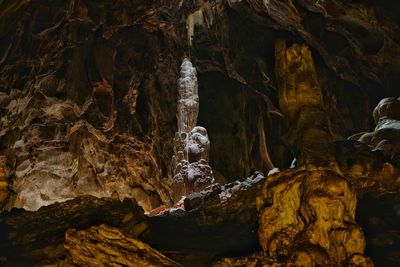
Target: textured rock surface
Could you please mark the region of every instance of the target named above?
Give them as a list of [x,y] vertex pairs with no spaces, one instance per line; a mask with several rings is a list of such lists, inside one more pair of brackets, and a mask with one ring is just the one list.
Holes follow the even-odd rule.
[[[161,139],[173,138],[173,132],[166,126],[175,120],[175,95],[171,89],[159,94],[158,89],[176,88],[176,72],[174,55],[167,48],[176,43],[174,32],[170,32],[171,22],[159,25],[161,10],[155,10],[151,4],[121,2],[112,8],[113,3],[105,1],[101,3],[79,1],[55,2],[37,1],[24,5],[24,12],[15,13],[18,19],[14,24],[6,22],[10,35],[8,41],[12,49],[7,50],[1,69],[1,145],[6,148],[4,152],[11,170],[10,186],[13,194],[7,207],[18,207],[35,210],[42,206],[88,194],[100,197],[109,197],[116,191],[121,198],[135,196],[145,209],[149,210],[163,202],[168,203],[170,199],[168,190],[162,181],[167,176],[168,163],[164,160],[169,157],[172,146],[165,144],[165,153],[161,147]],[[146,43],[151,44],[153,49],[167,54],[151,54],[151,58],[147,57],[145,65],[141,64]],[[169,36],[163,46],[152,33],[159,30]],[[138,115],[135,109],[139,106],[142,112]],[[30,41],[29,48],[23,45]]]
[[381,100],[375,108],[373,114],[374,119],[376,126],[373,132],[365,133],[361,133],[354,135],[349,138],[351,140],[357,140],[361,142],[365,143],[369,145],[373,148],[377,150],[382,150],[386,157],[397,161],[400,156],[400,98],[393,98],[386,98]]
[[274,259],[281,261],[287,260],[295,262],[300,258],[312,265],[329,265],[336,266],[343,265],[356,255],[363,257],[365,242],[362,230],[355,221],[356,201],[356,195],[348,181],[334,172],[324,171],[303,171],[281,172],[264,185],[263,194],[266,207],[262,210],[260,218],[259,238],[265,254]]
[[4,159],[2,163],[0,163],[0,208],[3,208],[8,199],[10,191],[5,166],[4,161]]
[[[219,257],[233,253],[251,253],[259,250],[257,234],[257,227],[258,217],[256,205],[256,196],[261,194],[261,190],[264,179],[263,174],[256,173],[242,182],[237,182],[223,186],[215,186],[205,191],[187,196],[184,206],[178,209],[164,210],[160,215],[146,218],[143,214],[143,210],[137,206],[136,202],[128,199],[122,203],[118,200],[108,199],[97,199],[93,197],[80,197],[66,202],[53,204],[33,212],[14,210],[10,212],[5,212],[0,215],[0,230],[7,235],[1,235],[0,258],[4,266],[29,265],[33,262],[39,264],[63,264],[67,266],[85,263],[91,265],[95,263],[94,254],[98,255],[97,260],[106,260],[110,262],[127,261],[135,261],[135,257],[146,257],[134,250],[124,242],[133,238],[143,241],[184,265],[195,266],[206,266]],[[116,243],[112,242],[108,234],[109,230],[108,226],[116,227],[120,230],[110,230],[110,235],[118,236]],[[88,231],[78,232],[87,229],[94,225],[106,224],[104,233],[98,227]],[[65,239],[65,234],[71,227],[77,230],[71,230]],[[110,247],[110,253],[102,254]],[[140,241],[131,241],[135,244],[141,244]],[[91,257],[88,251],[94,251]]]
[[267,258],[262,256],[262,254],[257,254],[246,257],[230,258],[224,258],[212,264],[213,267],[228,267],[233,266],[231,267],[238,266],[269,266],[280,266],[278,262]]
[[184,58],[181,66],[180,77],[178,82],[179,86],[178,87],[179,97],[177,107],[178,133],[179,132],[189,133],[197,124],[199,108],[198,84],[197,77],[197,71],[188,58]]
[[278,84],[280,108],[291,126],[287,137],[288,143],[293,145],[298,152],[298,170],[286,170],[274,176],[264,184],[263,193],[265,207],[261,207],[259,230],[260,243],[266,256],[284,263],[305,266],[331,266],[351,265],[353,261],[362,261],[362,266],[372,266],[372,262],[364,256],[365,241],[361,227],[357,225],[355,218],[357,195],[350,182],[338,172],[332,135],[330,131],[323,100],[321,86],[318,79],[313,57],[307,45],[294,44],[287,48],[285,41],[276,41],[276,68]]
[[212,261],[224,255],[228,255],[237,253],[242,254],[251,253],[260,249],[257,236],[258,218],[256,203],[256,197],[260,195],[264,177],[260,172],[255,174],[241,182],[237,181],[223,186],[217,184],[200,193],[193,193],[185,198],[183,207],[171,210],[149,218],[149,231],[143,235],[143,240],[155,248],[186,266],[209,266]]
[[118,228],[114,228],[102,225],[85,230],[77,231],[73,229],[67,231],[66,236],[65,246],[70,254],[69,258],[61,264],[65,264],[65,266],[132,266],[155,267],[180,266],[179,264],[171,260],[146,244],[136,239],[125,236]]
[[[68,257],[63,263],[70,267],[72,263],[63,245],[65,232],[68,228],[87,229],[92,225],[107,224],[119,228],[127,238],[136,238],[147,243],[164,254],[185,266],[239,266],[257,264],[268,266],[284,266],[291,264],[308,266],[327,257],[323,250],[307,241],[308,234],[313,234],[312,242],[326,244],[344,236],[333,235],[338,231],[342,233],[350,228],[357,233],[359,229],[354,223],[352,216],[354,206],[350,207],[342,202],[350,203],[349,196],[354,203],[355,192],[348,190],[349,183],[332,172],[316,171],[312,173],[301,170],[290,170],[265,178],[259,172],[243,181],[221,186],[214,186],[201,193],[194,193],[186,197],[183,208],[162,211],[159,215],[144,219],[142,212],[131,200],[121,203],[117,200],[98,200],[92,197],[77,199],[43,208],[36,212],[16,211],[1,214],[1,231],[7,234],[7,238],[1,240],[1,258],[12,267],[17,263],[36,262],[50,263],[59,262],[60,257]],[[374,198],[361,199],[361,205],[358,209],[357,221],[362,225],[367,237],[367,253],[378,263],[389,263],[396,267],[397,222],[395,217],[397,204],[390,196]],[[288,257],[281,256],[277,258],[266,257],[261,253],[257,233],[259,216],[258,209],[265,215],[279,215],[275,208],[282,207],[285,215],[293,211],[294,203],[301,206],[295,216],[299,222],[294,228],[303,225],[308,231],[303,230],[303,235],[297,235],[292,246],[288,248],[290,252]],[[102,255],[106,248],[86,241],[77,245],[84,251],[91,248]],[[279,222],[275,220],[268,220],[268,225],[259,229],[267,233],[279,229],[281,233],[287,230],[279,227]],[[121,255],[124,260],[126,249],[122,247],[115,247],[111,241],[113,255]],[[356,253],[349,261],[358,260],[367,264],[369,260]],[[377,214],[368,210],[371,206],[371,201],[386,208],[375,208]],[[238,258],[218,258],[234,255],[245,255],[257,252],[253,256]],[[340,188],[347,188],[346,192],[341,193],[337,186],[339,180]],[[295,202],[299,195],[308,200]],[[278,196],[279,203],[273,202],[272,195]],[[299,184],[314,190],[303,191]],[[325,213],[328,204],[332,204],[330,213]],[[109,261],[119,261],[120,257],[111,257]],[[361,244],[346,244],[354,249]],[[288,222],[291,217],[285,217],[280,221]],[[320,239],[328,234],[329,239]],[[280,191],[285,186],[289,190]],[[340,220],[345,213],[345,221]],[[285,236],[280,236],[279,240],[284,240]],[[138,256],[132,252],[131,258]],[[331,225],[334,220],[333,227],[322,227]],[[89,231],[83,235],[89,237]],[[273,209],[268,212],[265,207]]]
[[393,192],[398,192],[400,188],[400,163],[399,165],[400,151],[398,148],[400,142],[399,129],[398,125],[400,116],[400,101],[395,98],[385,98],[378,103],[373,112],[374,119],[377,124],[373,132],[365,133],[360,133],[349,137],[347,141],[336,142],[336,160],[343,174],[352,182],[359,194],[366,192],[382,193]]
[[209,137],[205,128],[196,125],[190,132],[184,133],[177,132],[174,139],[174,156],[172,161],[174,166],[174,175],[172,179],[172,193],[174,201],[177,202],[183,197],[193,192],[200,192],[208,186],[215,182],[212,170],[208,163],[208,156],[210,145]]
[[117,199],[100,199],[90,196],[78,197],[73,200],[55,204],[42,208],[35,212],[31,212],[15,209],[10,212],[4,212],[0,214],[0,227],[2,234],[0,240],[0,258],[6,259],[11,266],[28,266],[32,263],[51,263],[66,255],[66,251],[63,246],[66,232],[68,228],[85,229],[98,224],[107,224],[111,226],[118,227],[133,236],[139,236],[147,227],[143,211],[134,200],[130,199],[121,202]]
[[328,121],[323,102],[321,86],[317,77],[317,73],[312,55],[308,46],[304,44],[300,45],[295,43],[291,47],[287,47],[285,41],[279,40],[276,44],[275,49],[276,67],[275,67],[279,92],[279,101],[280,107],[287,120],[290,125],[287,137],[287,143],[294,146],[297,150],[298,158],[298,164],[307,168],[313,166],[334,168],[336,166],[331,166],[334,162],[334,152],[332,140],[332,135],[328,127]]
[[355,141],[346,140],[346,141],[335,142],[336,156],[335,155],[341,173],[352,183],[359,196],[365,193],[370,192],[379,193],[398,192],[400,188],[400,171],[398,163],[394,162],[381,151],[374,150],[366,144]]
[[184,58],[181,68],[178,91],[179,95],[177,108],[178,130],[175,135],[174,142],[174,155],[172,161],[173,168],[172,189],[172,198],[176,203],[184,196],[188,195],[193,192],[200,192],[208,186],[215,182],[211,168],[208,164],[210,143],[206,128],[197,125],[197,121],[199,109],[198,84],[197,79],[197,73],[189,59]]

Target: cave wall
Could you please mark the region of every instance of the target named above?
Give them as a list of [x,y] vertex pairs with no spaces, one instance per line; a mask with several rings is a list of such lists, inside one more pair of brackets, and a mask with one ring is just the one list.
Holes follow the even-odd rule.
[[2,106],[1,136],[2,156],[6,157],[9,181],[12,192],[8,206],[36,209],[43,205],[85,194],[100,196],[110,196],[115,192],[121,197],[136,196],[147,209],[169,202],[169,191],[162,181],[168,177],[168,165],[173,146],[164,141],[172,138],[175,124],[176,77],[182,49],[174,49],[181,45],[177,36],[180,28],[174,29],[170,22],[159,26],[160,16],[174,17],[180,15],[171,10],[154,10],[151,4],[121,1],[117,3],[92,1],[36,1],[25,4],[18,20],[4,37],[10,39],[1,68]]

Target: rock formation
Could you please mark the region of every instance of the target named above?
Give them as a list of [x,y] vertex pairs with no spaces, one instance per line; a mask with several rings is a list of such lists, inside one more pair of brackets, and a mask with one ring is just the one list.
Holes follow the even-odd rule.
[[321,86],[318,80],[315,65],[309,47],[304,44],[295,44],[287,48],[285,41],[279,40],[276,44],[275,48],[276,62],[276,74],[279,90],[279,101],[280,107],[287,120],[287,123],[290,124],[287,136],[287,143],[293,145],[298,150],[298,163],[306,168],[318,165],[318,167],[335,167],[330,165],[334,164],[334,152],[332,136],[329,130],[327,116],[324,107]]
[[395,159],[400,156],[400,98],[390,97],[392,98],[386,98],[381,100],[375,108],[373,112],[373,116],[376,126],[373,132],[365,133],[359,133],[348,138],[351,140],[357,140],[363,143],[367,144],[376,150],[382,150],[385,155],[389,158]]
[[300,170],[283,171],[265,183],[263,191],[264,202],[266,207],[261,209],[259,234],[260,242],[265,255],[275,260],[286,261],[297,266],[331,265],[336,266],[344,265],[356,261],[362,266],[372,266],[372,262],[364,256],[365,242],[362,230],[355,221],[356,201],[356,194],[350,183],[337,171],[332,138],[323,108],[322,92],[319,83],[311,52],[306,45],[294,44],[287,49],[284,42],[278,41],[276,47],[276,68],[279,85],[279,98],[280,106],[288,121],[292,126],[288,135],[289,143],[293,143],[299,152],[299,164]]
[[0,209],[2,209],[7,201],[9,196],[10,191],[6,171],[6,167],[5,165],[6,161],[3,156],[0,161],[1,162],[0,165]]
[[127,199],[122,202],[117,199],[110,199],[98,198],[91,196],[81,196],[65,202],[55,204],[40,208],[37,212],[32,212],[15,209],[10,212],[3,212],[0,216],[0,229],[6,233],[10,233],[0,237],[0,259],[6,259],[13,264],[20,266],[28,266],[33,263],[40,264],[53,263],[66,256],[66,252],[64,247],[65,233],[70,227],[79,230],[84,230],[94,225],[103,224],[113,227],[117,227],[132,237],[136,238],[142,234],[147,228],[147,223],[141,207],[139,207],[136,201],[132,199]]
[[261,211],[259,235],[261,244],[266,255],[273,259],[285,260],[298,266],[311,266],[315,265],[328,266],[339,266],[347,264],[352,261],[354,257],[363,258],[364,266],[372,266],[370,260],[364,257],[365,241],[361,227],[355,222],[356,194],[347,180],[335,172],[323,170],[313,171],[287,171],[275,176],[274,179],[264,185],[263,195],[267,207]]
[[[122,0],[0,1],[0,266],[139,265],[228,266],[372,266],[399,266],[400,185],[398,121],[400,62],[400,43],[399,10],[396,1],[312,0],[180,0],[126,1]],[[171,155],[175,155],[175,163],[171,164]]]
[[179,267],[181,265],[171,260],[157,251],[153,249],[148,245],[136,239],[125,236],[118,228],[113,228],[103,225],[92,227],[88,230],[78,231],[71,229],[67,231],[65,247],[70,252],[70,257],[60,264],[67,266],[105,266],[109,265],[120,266],[127,266],[166,267]]
[[178,104],[177,108],[178,130],[179,133],[187,133],[191,131],[196,125],[198,116],[199,108],[199,104],[198,87],[197,74],[196,70],[188,58],[184,58],[181,67],[178,90],[179,94]]
[[208,157],[210,146],[210,142],[208,136],[207,131],[204,127],[196,126],[199,108],[198,86],[196,69],[195,69],[189,59],[185,58],[182,62],[179,83],[179,97],[177,109],[178,131],[175,135],[174,142],[174,154],[172,162],[174,170],[174,174],[172,183],[173,195],[175,202],[179,201],[182,196],[186,196],[193,192],[199,192],[214,182],[211,166],[208,165]]

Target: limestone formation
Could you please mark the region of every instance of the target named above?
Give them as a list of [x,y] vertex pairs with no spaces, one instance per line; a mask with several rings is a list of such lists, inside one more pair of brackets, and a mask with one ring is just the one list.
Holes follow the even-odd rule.
[[[362,229],[357,224],[355,220],[356,194],[347,180],[335,172],[323,170],[308,171],[295,170],[282,172],[276,175],[264,185],[263,196],[266,207],[261,212],[259,234],[261,245],[266,256],[273,259],[284,259],[289,262],[301,260],[307,266],[319,265],[324,266],[330,265],[335,266],[343,265],[357,254],[364,258],[365,242]],[[366,258],[364,262],[370,262]]]
[[288,48],[285,40],[278,40],[275,46],[275,53],[276,59],[275,68],[279,92],[279,103],[282,111],[286,118],[289,130],[287,136],[287,143],[292,145],[298,150],[298,164],[307,167],[315,166],[315,165],[334,168],[334,151],[331,133],[329,131],[327,118],[324,108],[321,86],[318,80],[315,65],[309,47],[304,44],[294,44]]
[[381,100],[375,108],[373,112],[373,116],[376,126],[373,132],[361,133],[349,137],[350,140],[357,140],[370,146],[374,149],[383,151],[383,152],[389,159],[393,159],[400,158],[400,98],[390,97],[392,98],[386,98]]
[[194,192],[199,192],[214,182],[211,166],[208,165],[208,158],[210,143],[208,136],[207,131],[204,127],[196,126],[199,106],[198,87],[196,71],[189,59],[185,58],[182,62],[179,83],[179,95],[177,115],[178,123],[178,131],[175,135],[174,142],[174,154],[172,162],[174,170],[173,182],[172,186],[173,192],[173,198],[175,202],[179,201],[182,197]]
[[178,120],[178,132],[189,132],[196,126],[199,109],[198,84],[197,77],[197,73],[191,62],[188,58],[184,58],[181,67],[178,89],[179,94],[177,118]]
[[7,177],[6,172],[5,164],[5,160],[3,159],[2,161],[0,158],[0,209],[3,208],[9,196],[10,191]]
[[143,210],[134,199],[126,199],[122,202],[118,199],[102,198],[98,198],[91,196],[81,196],[68,201],[53,204],[40,208],[38,211],[32,212],[14,208],[11,212],[5,211],[0,214],[0,227],[4,233],[10,233],[5,235],[0,235],[0,264],[2,258],[15,263],[14,266],[30,266],[33,262],[38,265],[57,262],[61,258],[66,256],[67,252],[64,247],[65,236],[65,232],[70,228],[81,230],[87,229],[94,225],[103,224],[113,227],[117,227],[126,234],[136,238],[146,231],[147,227],[146,219]]
[[398,191],[400,187],[400,98],[391,97],[382,99],[373,110],[373,116],[376,126],[373,132],[362,132],[349,137],[347,143],[343,142],[337,149],[337,159],[343,172],[352,180],[358,191],[363,192],[377,192]]
[[[142,177],[148,170],[146,165],[154,165],[154,160],[145,152],[145,143],[126,136],[109,137],[91,125],[86,123],[79,122],[69,127],[57,125],[55,131],[48,133],[48,128],[37,125],[30,127],[29,131],[23,132],[27,136],[15,142],[12,153],[19,159],[24,159],[17,162],[17,167],[14,180],[10,187],[13,191],[8,204],[8,208],[16,207],[31,210],[36,210],[42,207],[56,202],[65,201],[81,195],[93,195],[99,197],[111,197],[113,193],[117,193],[121,199],[137,195],[139,201],[148,210],[152,209],[152,205],[145,190],[143,196],[137,194],[138,189],[153,191],[154,187],[152,180],[143,181]],[[48,134],[55,134],[58,139],[49,147],[47,142],[40,138]],[[33,146],[38,148],[29,155],[29,149]],[[110,153],[109,149],[120,152],[118,154]],[[60,119],[67,115],[60,111]],[[43,102],[34,105],[47,105]],[[60,104],[59,109],[67,108]],[[168,200],[168,196],[164,194],[165,200]],[[121,163],[115,165],[116,161]],[[140,147],[144,148],[142,152]]]
[[212,267],[227,267],[254,266],[258,266],[271,267],[269,266],[280,267],[281,265],[278,261],[269,259],[265,257],[260,253],[259,254],[255,254],[247,257],[229,258],[224,258],[214,263],[213,263]]
[[78,231],[74,229],[67,230],[65,246],[71,255],[62,263],[66,266],[130,266],[134,267],[138,266],[149,267],[177,267],[181,265],[173,261],[144,243],[134,238],[125,235],[117,228],[110,227],[105,225],[91,227],[90,229]]
[[299,169],[287,170],[274,175],[265,183],[263,193],[263,202],[265,206],[261,205],[260,216],[259,239],[265,256],[289,263],[293,262],[305,266],[321,265],[325,266],[329,265],[338,266],[354,261],[356,257],[361,258],[362,266],[371,266],[369,259],[364,256],[365,242],[362,230],[355,222],[356,194],[351,184],[337,170],[332,139],[325,113],[323,109],[322,92],[311,52],[307,46],[295,44],[287,48],[285,41],[277,41],[276,46],[276,73],[278,81],[280,106],[289,124],[291,125],[287,139],[299,152]]
[[359,197],[366,193],[378,193],[385,194],[385,192],[397,192],[400,188],[400,169],[398,163],[384,155],[383,151],[374,149],[368,145],[354,140],[344,140],[346,141],[335,142],[336,152],[336,160],[341,173],[352,183]]

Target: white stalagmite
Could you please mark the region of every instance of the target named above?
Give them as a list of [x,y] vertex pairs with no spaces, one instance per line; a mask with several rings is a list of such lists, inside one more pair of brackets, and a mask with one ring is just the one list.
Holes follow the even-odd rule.
[[199,106],[198,87],[197,74],[196,70],[189,59],[185,58],[181,66],[179,85],[178,115],[178,132],[182,133],[183,132],[188,133],[196,126],[198,114]]
[[208,164],[208,155],[210,144],[207,131],[204,127],[196,126],[199,109],[199,104],[197,72],[188,58],[185,58],[181,66],[180,77],[178,83],[178,87],[179,95],[177,111],[178,127],[178,131],[175,136],[174,141],[174,154],[172,162],[174,170],[172,182],[173,194],[173,198],[175,202],[179,201],[182,197],[195,192],[199,192],[215,182],[214,181],[211,167]]

